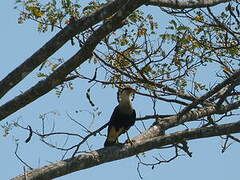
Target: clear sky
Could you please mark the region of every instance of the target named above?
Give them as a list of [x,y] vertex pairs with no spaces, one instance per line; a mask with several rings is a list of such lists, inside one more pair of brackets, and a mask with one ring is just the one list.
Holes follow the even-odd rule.
[[[66,130],[69,132],[78,132],[84,135],[81,128],[71,121],[69,119],[65,113],[69,113],[75,120],[82,121],[88,121],[88,124],[93,124],[90,128],[93,130],[104,124],[108,121],[114,107],[117,103],[116,96],[116,89],[106,88],[99,88],[93,92],[93,99],[102,114],[94,120],[88,112],[76,113],[76,110],[93,110],[85,98],[86,89],[91,86],[86,82],[76,81],[74,84],[75,90],[66,90],[59,99],[55,94],[54,90],[0,122],[2,126],[18,120],[24,126],[30,125],[35,129],[41,129],[41,121],[38,115],[53,111],[58,113],[55,115],[50,114],[47,119],[47,124],[52,124],[55,122],[57,131]],[[234,179],[238,178],[239,160],[240,146],[235,142],[223,155],[221,152],[221,139],[218,137],[209,139],[197,140],[189,142],[190,149],[193,153],[193,157],[182,156],[175,160],[169,163],[156,166],[153,171],[150,167],[141,166],[140,170],[143,178],[148,180],[161,179],[181,179],[190,180],[215,179],[219,180]],[[1,57],[0,64],[0,79],[4,78],[8,73],[30,56],[56,33],[38,33],[36,29],[36,24],[29,22],[21,25],[17,23],[18,13],[14,8],[14,0],[3,0],[0,4],[0,23],[1,21],[0,40]],[[3,180],[14,177],[19,174],[23,173],[23,164],[18,160],[14,154],[16,146],[15,139],[18,139],[19,147],[18,153],[24,161],[34,168],[42,167],[50,162],[55,162],[61,159],[63,153],[54,150],[41,143],[38,137],[34,136],[28,145],[23,141],[28,137],[28,132],[17,128],[14,128],[7,137],[3,137],[4,132],[0,128],[0,157],[1,161],[0,166],[0,179]],[[90,180],[93,179],[112,179],[116,180],[129,179],[139,179],[137,171],[137,165],[138,161],[136,157],[132,157],[127,159],[116,161],[73,173],[69,175],[58,178],[59,180],[80,179]],[[29,76],[6,95],[0,102],[2,104],[35,84],[40,79],[36,77],[37,71],[33,71]],[[145,105],[150,102],[144,98],[136,96],[134,103],[138,116],[147,114],[151,109]],[[163,150],[154,150],[146,153],[146,158],[140,155],[144,161],[153,163],[152,154],[156,156],[160,154],[166,158],[171,154]],[[71,46],[67,46],[58,53],[52,56],[55,58],[69,58],[73,52],[76,52],[76,48]],[[104,137],[94,137],[90,139],[89,144],[94,144],[92,150],[101,148],[105,139]],[[161,114],[168,114],[170,110],[159,104],[159,110]],[[92,74],[94,71],[88,69],[89,65],[85,64],[81,71],[90,71]],[[134,136],[138,133],[134,127],[130,131],[130,136]],[[209,78],[206,72],[202,74],[202,78]],[[78,142],[76,141],[70,141],[69,143]],[[141,128],[140,122],[137,126]],[[158,13],[156,8],[154,13]],[[55,138],[52,143],[56,143]],[[122,139],[126,138],[123,135]]]

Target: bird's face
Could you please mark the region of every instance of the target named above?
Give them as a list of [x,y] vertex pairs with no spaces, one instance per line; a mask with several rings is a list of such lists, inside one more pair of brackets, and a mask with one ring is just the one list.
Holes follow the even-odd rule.
[[[129,102],[130,102],[130,99],[133,100],[134,92],[135,94],[135,89],[134,89],[130,87],[125,87],[127,88],[124,88],[120,94],[120,101]],[[131,97],[132,95],[132,99]]]
[[133,95],[135,93],[135,89],[134,89],[130,87],[126,87],[128,88],[124,88],[122,92],[122,94],[125,94],[129,96]]

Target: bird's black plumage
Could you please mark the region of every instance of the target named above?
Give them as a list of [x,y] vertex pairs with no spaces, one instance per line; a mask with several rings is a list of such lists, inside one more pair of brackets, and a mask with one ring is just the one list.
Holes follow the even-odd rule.
[[116,106],[110,119],[108,129],[108,133],[107,138],[104,144],[104,147],[109,146],[114,144],[118,141],[118,137],[122,134],[126,132],[130,127],[134,125],[136,118],[136,113],[134,109],[132,109],[128,112],[127,113],[119,109],[121,108],[119,104],[118,106]]

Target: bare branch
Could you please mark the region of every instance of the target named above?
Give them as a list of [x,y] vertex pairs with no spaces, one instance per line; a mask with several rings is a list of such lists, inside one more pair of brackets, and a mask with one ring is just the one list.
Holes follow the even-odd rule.
[[177,115],[164,118],[157,120],[152,127],[138,136],[134,138],[134,140],[139,141],[142,139],[151,138],[161,135],[163,135],[165,130],[184,123],[189,121],[193,121],[199,119],[203,117],[209,116],[213,114],[223,114],[232,110],[235,109],[239,108],[240,104],[240,101],[238,101],[234,103],[226,106],[221,106],[219,109],[217,106],[213,106],[202,108],[199,109],[195,111],[191,111],[182,116],[182,117],[180,120]]
[[31,167],[23,160],[22,159],[18,154],[18,148],[19,144],[16,144],[16,148],[14,154],[15,152],[15,155],[20,161],[22,163],[27,167],[32,170],[34,168]]
[[178,115],[179,115],[179,118],[183,117],[181,116],[188,112],[192,109],[196,107],[197,105],[202,103],[207,99],[216,93],[229,84],[230,84],[235,81],[235,79],[239,77],[240,75],[240,70],[237,70],[236,72],[232,74],[233,75],[222,82],[216,85],[213,89],[209,91],[205,94],[201,96],[201,97],[197,99],[189,105],[182,110]]
[[72,156],[73,158],[76,154],[77,152],[78,154],[78,151],[81,145],[89,139],[90,137],[95,135],[105,128],[106,128],[109,123],[105,123],[105,124],[96,130],[90,133],[86,136],[76,145],[73,147],[77,147],[76,148]]

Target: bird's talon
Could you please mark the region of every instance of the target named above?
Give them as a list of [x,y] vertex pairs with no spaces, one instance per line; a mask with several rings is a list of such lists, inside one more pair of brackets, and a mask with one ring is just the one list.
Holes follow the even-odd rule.
[[130,143],[132,146],[135,141],[136,140],[133,140],[129,139],[125,141],[127,142],[125,143]]

